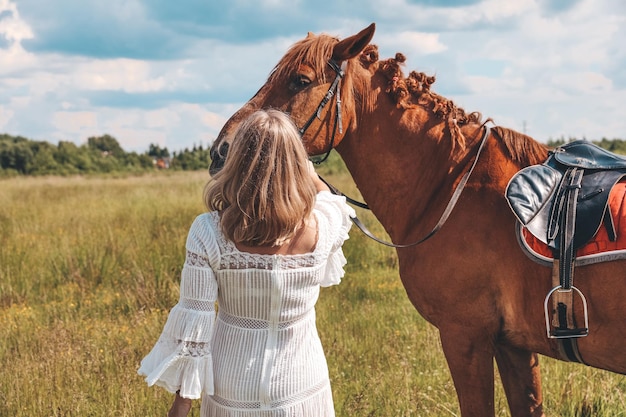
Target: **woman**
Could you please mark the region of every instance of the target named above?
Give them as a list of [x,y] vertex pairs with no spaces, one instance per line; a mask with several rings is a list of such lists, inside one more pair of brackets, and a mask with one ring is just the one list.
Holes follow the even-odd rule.
[[[207,417],[333,417],[334,409],[326,361],[316,327],[314,306],[318,298],[320,286],[338,285],[344,273],[345,260],[341,246],[348,237],[353,211],[345,202],[345,198],[333,195],[315,173],[294,124],[287,115],[276,110],[259,110],[241,123],[236,133],[223,168],[206,187],[205,200],[209,212],[198,216],[191,227],[186,244],[187,254],[182,274],[180,301],[172,310],[159,341],[142,363],[139,373],[146,376],[149,384],[157,384],[177,394],[168,416],[186,416],[191,406],[191,399],[202,398],[201,415]],[[220,311],[214,324],[216,298]]]

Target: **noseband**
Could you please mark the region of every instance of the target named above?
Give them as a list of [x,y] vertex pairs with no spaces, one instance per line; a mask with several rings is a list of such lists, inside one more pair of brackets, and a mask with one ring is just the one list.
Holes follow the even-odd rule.
[[327,64],[335,71],[336,75],[335,79],[331,84],[328,91],[322,99],[315,111],[303,126],[299,130],[300,136],[302,137],[315,119],[321,120],[321,112],[331,99],[334,96],[336,96],[336,114],[334,122],[333,131],[328,149],[324,157],[320,160],[313,161],[314,163],[319,164],[325,161],[328,157],[334,146],[336,132],[338,128],[340,134],[343,133],[341,110],[340,82],[344,75],[347,61],[345,61],[339,66],[334,60],[330,59]]

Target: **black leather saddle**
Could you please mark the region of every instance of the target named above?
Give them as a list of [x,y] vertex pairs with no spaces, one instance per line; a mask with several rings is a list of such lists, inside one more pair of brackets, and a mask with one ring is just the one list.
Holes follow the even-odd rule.
[[[574,338],[587,336],[589,332],[586,298],[573,284],[574,267],[577,249],[583,246],[593,238],[603,224],[607,227],[608,237],[615,242],[617,238],[614,224],[608,205],[610,191],[626,174],[626,158],[611,153],[589,142],[581,140],[569,143],[550,152],[547,159],[543,164],[526,167],[513,176],[506,189],[506,197],[517,219],[535,236],[552,248],[553,255],[553,281],[558,273],[559,284],[550,291],[544,301],[547,337],[559,339],[559,348],[569,360],[584,363]],[[575,297],[582,303],[584,324],[580,328],[573,317]]]
[[[588,141],[578,140],[559,147],[550,152],[548,158],[543,164],[527,167],[518,172],[510,181],[506,191],[506,196],[510,206],[517,218],[534,235],[556,251],[560,250],[562,242],[559,238],[564,229],[564,224],[569,222],[573,225],[572,248],[577,249],[583,246],[593,238],[604,222],[611,240],[616,240],[614,222],[607,207],[609,194],[614,185],[626,175],[626,158],[608,151]],[[576,201],[571,201],[574,194]]]

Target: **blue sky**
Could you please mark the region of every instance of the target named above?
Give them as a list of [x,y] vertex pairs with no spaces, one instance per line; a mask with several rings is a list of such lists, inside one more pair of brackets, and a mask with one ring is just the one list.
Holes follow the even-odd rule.
[[212,142],[227,118],[256,92],[289,46],[310,32],[346,37],[375,22],[378,28],[372,42],[379,46],[381,59],[402,51],[407,57],[405,71],[418,70],[437,76],[433,89],[469,111],[478,111],[501,125],[524,131],[542,142],[551,138],[626,139],[626,3],[622,0],[271,0],[0,0],[0,132],[56,143],[61,140],[83,144],[89,136],[114,135],[125,150],[144,152],[152,142],[173,150]]

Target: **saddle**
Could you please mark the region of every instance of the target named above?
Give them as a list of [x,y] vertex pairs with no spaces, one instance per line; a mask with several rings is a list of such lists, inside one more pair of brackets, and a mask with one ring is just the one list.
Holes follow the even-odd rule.
[[[559,147],[550,152],[547,159],[543,164],[526,167],[517,173],[508,184],[505,195],[512,210],[520,223],[533,235],[551,248],[554,254],[554,276],[558,275],[558,284],[547,296],[545,301],[548,338],[568,338],[588,335],[588,323],[584,296],[573,284],[573,273],[576,250],[582,247],[594,237],[603,224],[611,241],[616,241],[617,235],[611,212],[607,208],[610,191],[626,174],[626,158],[615,154],[584,140],[578,140]],[[559,305],[553,313],[558,315],[556,326],[550,323],[548,311],[548,301],[554,292],[565,292],[578,294],[583,303],[585,318],[585,327],[578,327],[572,324],[571,317],[566,323],[564,310],[567,306]],[[572,305],[567,314],[571,315]]]

